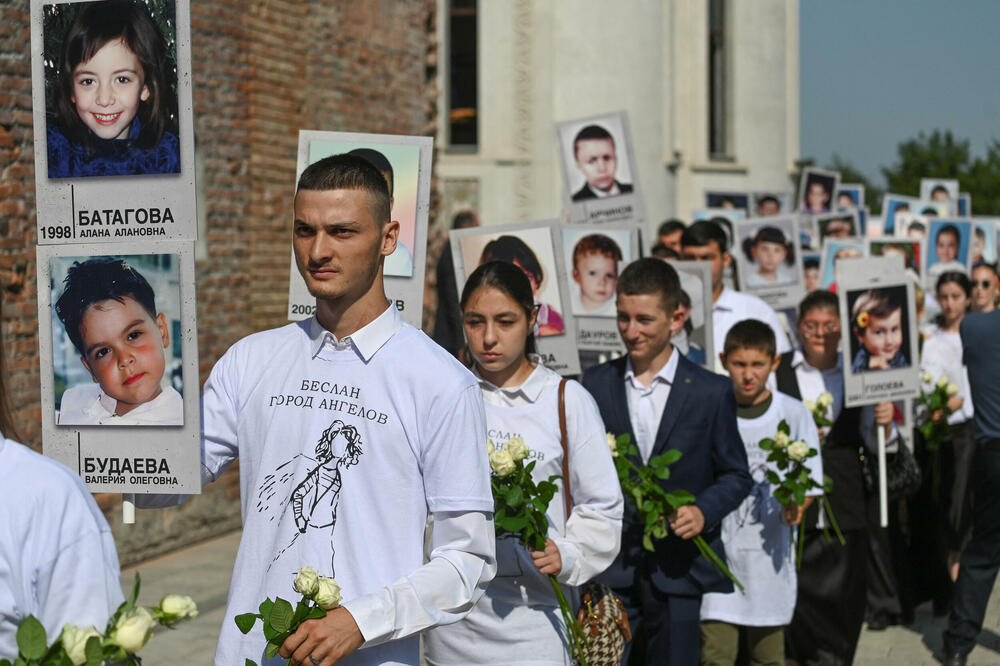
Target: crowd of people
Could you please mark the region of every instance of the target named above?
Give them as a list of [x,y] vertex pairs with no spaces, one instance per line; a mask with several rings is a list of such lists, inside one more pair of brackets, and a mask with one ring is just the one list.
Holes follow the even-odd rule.
[[[719,221],[670,222],[661,227],[656,256],[633,261],[616,274],[615,309],[624,355],[586,368],[579,381],[562,379],[534,353],[539,314],[532,277],[519,263],[488,257],[440,310],[451,353],[403,321],[384,293],[383,260],[395,251],[399,225],[391,219],[388,183],[376,167],[355,154],[320,159],[302,172],[294,198],[293,248],[297,265],[317,303],[316,317],[241,339],[217,362],[203,389],[202,481],[208,483],[239,458],[244,527],[214,663],[369,664],[418,664],[422,634],[427,664],[572,664],[567,632],[549,576],[571,588],[596,579],[618,595],[632,631],[622,664],[851,664],[864,620],[871,629],[912,620],[915,605],[930,600],[936,613],[952,612],[942,658],[959,665],[974,645],[995,573],[999,502],[991,483],[1000,464],[1000,401],[990,374],[996,366],[996,267],[941,273],[932,295],[936,315],[922,331],[921,367],[930,374],[948,373],[959,386],[946,408],[916,418],[947,423],[948,437],[935,452],[915,433],[915,455],[927,471],[918,494],[894,500],[890,528],[881,527],[867,466],[881,428],[892,451],[910,440],[896,403],[846,407],[838,298],[831,291],[810,291],[789,319],[732,283],[732,237]],[[25,523],[24,496],[41,486],[71,514],[33,516],[32,522],[75,528],[0,538],[0,577],[13,583],[0,591],[0,657],[13,656],[16,622],[33,612],[55,636],[67,610],[94,624],[119,601],[117,565],[106,524],[77,478],[36,461],[17,443],[5,440],[0,447],[24,492],[6,494],[0,508]],[[559,492],[547,508],[548,538],[540,551],[495,535],[489,454],[517,447],[531,460],[537,480],[558,476]],[[344,604],[288,635],[277,657],[266,659],[262,629],[241,633],[231,619],[270,597],[289,594],[293,572],[306,565],[340,582]],[[688,491],[696,500],[665,517],[670,533],[648,549],[634,496],[622,497],[608,436],[629,435],[637,467],[674,448],[681,454],[660,484],[666,491]],[[707,341],[711,370],[691,361],[674,348],[689,309],[673,259],[709,262],[714,340]],[[778,502],[766,442],[783,436],[804,456],[811,490],[801,498]],[[742,589],[699,554],[695,536],[725,560]],[[145,494],[140,507],[176,505],[183,497]],[[83,608],[70,590],[97,591]],[[122,304],[138,297],[122,292],[107,299]],[[308,395],[308,400],[273,400],[278,395]],[[48,481],[30,481],[31,466]],[[941,473],[929,473],[937,455]]]

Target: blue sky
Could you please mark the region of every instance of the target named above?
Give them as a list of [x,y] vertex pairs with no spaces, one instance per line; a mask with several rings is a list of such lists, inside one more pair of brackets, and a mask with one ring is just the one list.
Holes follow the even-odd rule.
[[835,152],[880,185],[885,185],[879,167],[895,163],[897,144],[923,131],[951,130],[956,138],[969,140],[973,155],[983,155],[989,142],[1000,134],[1000,0],[964,0],[955,3],[938,0],[800,0],[800,154],[826,166]]

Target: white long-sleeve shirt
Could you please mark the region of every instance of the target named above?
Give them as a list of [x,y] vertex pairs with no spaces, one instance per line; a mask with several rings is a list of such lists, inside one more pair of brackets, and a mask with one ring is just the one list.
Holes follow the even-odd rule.
[[[471,609],[495,573],[492,501],[485,450],[485,421],[480,390],[473,376],[417,329],[404,324],[393,306],[383,314],[354,334],[337,340],[313,319],[250,336],[233,346],[215,366],[203,392],[203,482],[213,481],[237,456],[240,461],[243,532],[229,596],[226,618],[254,610],[265,597],[294,595],[291,586],[295,572],[306,564],[339,581],[345,601],[366,642],[340,664],[418,664],[418,632],[433,625],[457,621]],[[259,624],[246,636],[230,621],[224,622],[214,663],[227,666],[251,658],[264,665],[284,661],[263,659],[264,640]],[[433,551],[423,564],[424,529],[429,511],[434,515]]]
[[14,659],[17,655],[16,632],[18,624],[31,614],[43,624],[50,644],[57,639],[63,625],[92,626],[103,632],[108,618],[123,600],[119,563],[110,527],[80,477],[64,466],[0,436],[0,604],[0,658]]

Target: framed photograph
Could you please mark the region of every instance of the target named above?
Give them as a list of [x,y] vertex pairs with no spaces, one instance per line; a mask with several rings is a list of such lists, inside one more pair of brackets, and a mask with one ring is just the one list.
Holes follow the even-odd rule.
[[681,286],[681,301],[679,306],[685,318],[683,325],[680,331],[671,337],[671,342],[685,358],[710,370],[714,368],[714,360],[710,356],[714,344],[712,310],[711,266],[706,262],[686,261],[674,261],[670,264],[677,271]]
[[[856,209],[859,229],[859,235],[869,235],[869,227],[868,220],[870,216],[870,211],[867,206],[863,206]],[[882,232],[878,229],[879,234]],[[872,235],[876,235],[873,232]]]
[[599,229],[592,226],[564,227],[561,232],[563,263],[566,267],[567,284],[564,291],[569,294],[570,309],[576,321],[577,347],[582,350],[625,352],[617,330],[616,288],[619,272],[628,264],[638,258],[638,234],[636,229],[625,226],[615,228],[603,225]]
[[[933,216],[928,216],[907,212],[901,212],[895,215],[895,232],[893,235],[898,238],[911,238],[916,239],[927,238],[929,227]],[[891,234],[884,234],[887,236]]]
[[919,391],[919,368],[914,290],[914,283],[906,275],[899,256],[885,256],[845,262],[838,271],[838,296],[840,301],[845,397],[845,406],[850,407],[915,397]]
[[866,239],[868,244],[868,256],[873,257],[889,256],[895,254],[901,256],[906,271],[916,278],[919,283],[923,284],[922,275],[923,262],[926,255],[926,238],[883,237],[870,237]]
[[822,244],[820,274],[820,289],[829,290],[836,284],[836,265],[840,260],[862,258],[867,256],[867,245],[863,239],[849,238],[847,239],[827,239]]
[[800,244],[804,251],[813,251],[818,252],[821,247],[821,241],[819,231],[818,216],[798,213]]
[[794,193],[790,191],[773,190],[775,191],[757,191],[750,193],[751,202],[750,215],[759,217],[791,213],[795,209],[794,202]]
[[[400,224],[396,250],[384,259],[383,270],[386,292],[409,324],[419,327],[422,322],[424,279],[426,259],[432,142],[430,137],[349,133],[300,130],[296,182],[307,166],[323,158],[339,154],[353,154],[366,160],[380,171],[385,178],[391,194],[391,218]],[[296,264],[293,252],[290,263],[288,318],[293,321],[307,318],[315,313],[315,299],[309,292]]]
[[556,123],[555,130],[567,201],[570,212],[569,223],[612,223],[625,221],[637,224],[645,220],[627,113],[621,111],[602,115]]
[[804,252],[802,258],[803,279],[804,289],[807,294],[821,288],[821,254],[809,252]]
[[898,235],[896,231],[896,222],[897,216],[903,213],[918,213],[916,206],[918,199],[912,197],[890,193],[883,194],[881,209],[882,213],[882,236]]
[[747,192],[731,191],[705,191],[705,208],[733,209],[740,210],[746,215],[749,213],[750,199],[750,194]]
[[920,183],[920,199],[946,204],[947,208],[947,212],[943,215],[953,215],[958,214],[957,203],[960,196],[959,187],[959,180],[953,179],[921,178]]
[[558,221],[551,220],[453,230],[450,239],[455,264],[456,282],[460,294],[469,275],[480,265],[489,261],[508,261],[518,266],[529,277],[538,311],[535,333],[538,350],[546,366],[562,374],[579,374],[579,360],[576,342],[576,323],[571,307],[566,268],[563,262],[562,243],[561,229]]
[[737,266],[741,290],[758,296],[774,308],[779,309],[796,305],[805,294],[797,216],[791,215],[764,219],[754,218],[738,223],[736,228],[737,243],[733,250],[738,254]]
[[121,253],[107,254],[107,244],[44,246],[38,248],[39,285],[49,285],[38,292],[41,381],[43,446],[45,454],[77,470],[93,492],[200,492],[200,415],[193,241],[160,243],[159,252],[150,252],[140,243],[120,243],[115,246]]
[[863,208],[865,200],[865,185],[858,183],[841,183],[837,191],[837,210],[844,211],[853,208]]
[[[189,0],[173,0],[157,3],[133,2],[123,5],[107,0],[93,2],[31,3],[32,103],[34,115],[38,244],[146,240],[156,243],[166,239],[195,239],[197,235],[191,82]],[[141,34],[144,39],[124,40],[124,35]],[[103,94],[115,85],[115,94],[110,99]]]
[[972,246],[971,267],[984,263],[996,264],[998,256],[995,230],[1000,218],[992,218],[978,217],[973,219],[973,231]]
[[967,217],[972,215],[971,193],[960,193],[957,203],[957,215],[961,217]]
[[828,238],[841,239],[851,237],[861,236],[860,226],[858,222],[858,209],[853,209],[846,211],[821,215],[815,217],[819,232],[820,241]]
[[839,172],[828,171],[812,167],[806,167],[802,172],[800,182],[798,201],[798,211],[809,214],[820,214],[834,211],[834,196],[839,188],[840,176]]
[[967,219],[942,220],[932,218],[930,222],[929,235],[926,255],[925,286],[932,288],[941,274],[950,271],[958,271],[969,275],[972,250],[972,222]]

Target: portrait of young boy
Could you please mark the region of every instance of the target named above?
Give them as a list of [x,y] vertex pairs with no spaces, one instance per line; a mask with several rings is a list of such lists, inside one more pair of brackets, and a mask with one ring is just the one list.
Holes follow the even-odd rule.
[[573,315],[586,316],[616,317],[614,298],[620,264],[625,257],[619,243],[611,237],[603,233],[591,233],[580,238],[573,245],[570,258],[571,271],[570,291],[571,307]]
[[[172,358],[171,327],[166,315],[157,309],[155,293],[149,282],[130,262],[144,257],[115,257],[101,256],[73,262],[67,269],[61,285],[54,288],[55,313],[79,358],[81,367],[63,367],[72,354],[66,348],[61,355],[58,343],[54,344],[57,392],[60,377],[67,388],[56,399],[58,425],[183,425],[183,401],[168,372],[168,356]],[[176,272],[176,258],[172,255],[148,255],[154,262],[159,261],[165,273]],[[73,375],[87,380],[70,385]],[[57,275],[57,267],[53,266],[53,276]]]
[[[610,131],[601,124],[588,124],[575,133],[572,144],[573,167],[583,178],[585,182],[570,196],[573,202],[617,196],[633,192],[632,183],[619,180],[618,170],[620,159],[623,164],[628,164],[625,154],[619,155],[621,148]],[[568,168],[567,172],[572,174],[572,169]],[[575,180],[571,174],[570,181]]]

